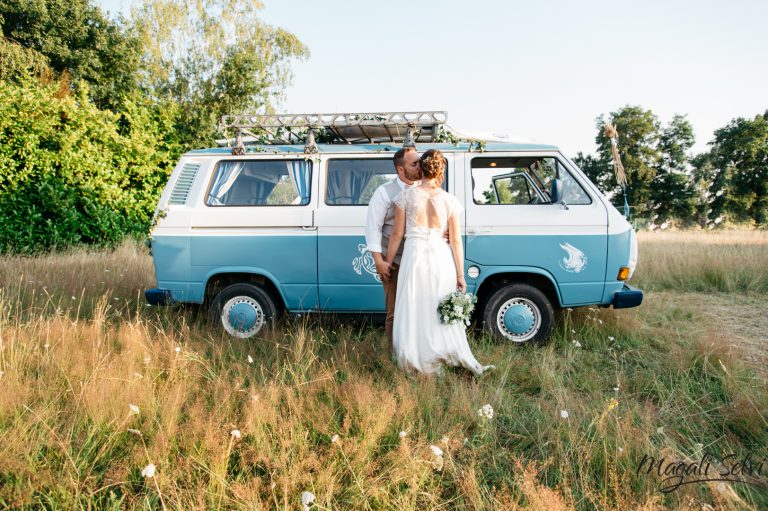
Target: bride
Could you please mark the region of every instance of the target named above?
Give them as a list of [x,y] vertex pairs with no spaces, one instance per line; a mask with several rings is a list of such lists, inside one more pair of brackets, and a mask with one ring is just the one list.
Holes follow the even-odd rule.
[[[394,354],[398,364],[404,370],[429,374],[439,371],[442,365],[462,366],[478,375],[494,366],[482,366],[474,357],[469,347],[464,324],[441,324],[437,310],[439,302],[456,289],[466,293],[466,284],[463,273],[464,261],[459,219],[462,209],[456,198],[441,189],[446,163],[440,150],[430,149],[423,154],[420,161],[423,178],[420,184],[404,189],[395,200],[396,208],[394,228],[389,240],[387,262],[391,264],[404,236],[405,242],[398,278],[393,331]],[[448,244],[442,234],[448,230]]]

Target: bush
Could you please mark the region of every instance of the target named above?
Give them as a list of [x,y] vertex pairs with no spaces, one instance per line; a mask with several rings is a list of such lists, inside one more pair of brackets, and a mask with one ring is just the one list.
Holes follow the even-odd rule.
[[174,135],[173,124],[178,111],[171,105],[150,105],[138,100],[126,100],[120,114],[96,108],[88,99],[87,85],[81,84],[77,98],[62,94],[60,87],[30,80],[17,84],[0,82],[0,219],[0,251],[15,253],[35,253],[53,248],[82,244],[113,245],[128,236],[146,234],[159,195],[181,149]]

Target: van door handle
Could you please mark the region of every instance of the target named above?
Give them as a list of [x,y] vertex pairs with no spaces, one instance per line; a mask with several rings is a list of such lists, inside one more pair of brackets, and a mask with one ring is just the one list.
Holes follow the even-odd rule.
[[302,229],[305,231],[313,231],[317,230],[317,226],[302,226]]

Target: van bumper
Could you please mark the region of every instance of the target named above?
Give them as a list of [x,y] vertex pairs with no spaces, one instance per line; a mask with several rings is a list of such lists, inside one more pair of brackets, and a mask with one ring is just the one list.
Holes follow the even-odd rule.
[[642,302],[643,298],[643,294],[642,290],[624,284],[622,290],[615,293],[613,296],[611,304],[615,309],[624,308],[629,308],[639,306]]
[[150,305],[169,305],[173,303],[172,295],[170,290],[164,289],[155,288],[153,289],[145,290],[145,298]]

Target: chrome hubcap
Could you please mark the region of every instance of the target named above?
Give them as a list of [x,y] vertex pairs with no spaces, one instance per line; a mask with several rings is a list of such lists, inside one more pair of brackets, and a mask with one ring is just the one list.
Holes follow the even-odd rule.
[[497,314],[496,320],[498,329],[505,338],[513,342],[519,343],[528,341],[534,337],[539,331],[541,327],[541,313],[537,305],[532,301],[526,298],[521,297],[517,297],[508,300],[501,305]]
[[221,317],[221,322],[225,330],[231,335],[240,338],[247,338],[257,334],[261,330],[265,323],[265,317],[261,305],[254,299],[248,296],[237,296],[227,301],[222,308]]

